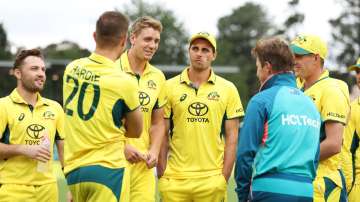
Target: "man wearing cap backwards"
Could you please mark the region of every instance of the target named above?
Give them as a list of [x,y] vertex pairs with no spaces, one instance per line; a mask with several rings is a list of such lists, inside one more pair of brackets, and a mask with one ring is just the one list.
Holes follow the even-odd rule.
[[[238,92],[234,84],[216,75],[211,67],[211,63],[215,60],[217,51],[215,38],[207,33],[201,32],[191,36],[189,47],[190,66],[183,70],[181,74],[167,81],[165,85],[166,94],[168,98],[165,108],[166,130],[170,132],[165,139],[160,153],[158,170],[160,175],[165,171],[159,182],[159,189],[162,200],[166,202],[190,201],[199,202],[221,201],[225,200],[226,194],[227,182],[231,174],[235,157],[238,132],[239,120],[244,114],[242,106]],[[167,151],[169,155],[167,160]]]
[[257,76],[261,84],[260,92],[251,98],[248,105],[244,122],[239,139],[237,158],[235,169],[235,178],[237,185],[236,191],[240,202],[251,200],[252,201],[282,201],[287,202],[304,201],[313,202],[313,189],[312,182],[315,177],[318,158],[319,146],[320,116],[311,99],[296,88],[295,77],[291,71],[294,61],[290,48],[284,40],[278,38],[260,39],[251,52],[256,59]]
[[143,116],[143,131],[139,139],[129,138],[125,147],[125,157],[132,164],[127,168],[130,172],[130,202],[148,202],[155,201],[155,194],[156,182],[153,168],[157,162],[162,139],[165,133],[165,128],[163,107],[165,103],[165,98],[163,88],[166,79],[162,71],[151,65],[149,62],[159,47],[160,39],[160,34],[162,30],[161,22],[149,16],[144,16],[135,20],[130,30],[130,37],[131,47],[127,52],[123,53],[117,63],[121,70],[127,73],[139,86],[139,99]]
[[295,68],[299,75],[304,81],[303,85],[299,88],[307,95],[311,97],[321,115],[322,121],[320,136],[320,162],[318,167],[316,179],[313,183],[314,187],[314,201],[346,201],[347,197],[344,177],[341,170],[341,159],[340,152],[342,147],[344,126],[346,125],[349,111],[349,94],[345,84],[336,79],[330,78],[329,73],[324,67],[324,61],[327,55],[327,48],[325,43],[318,36],[312,35],[298,35],[291,44],[291,48],[295,56]]
[[[346,163],[350,166],[350,171],[345,173],[346,179],[350,182],[350,186],[347,186],[347,190],[349,194],[348,196],[349,202],[355,202],[359,200],[360,192],[360,151],[359,147],[360,141],[360,96],[351,103],[351,108],[350,117],[349,121],[345,129],[345,139],[348,140],[344,144],[346,151],[349,151],[350,161]],[[349,67],[349,71],[356,71],[356,79],[357,85],[360,89],[360,57],[356,64]]]

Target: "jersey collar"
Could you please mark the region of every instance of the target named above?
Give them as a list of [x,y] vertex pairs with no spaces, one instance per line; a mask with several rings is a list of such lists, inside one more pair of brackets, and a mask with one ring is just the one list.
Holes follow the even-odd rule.
[[260,88],[259,92],[260,91],[262,91],[274,86],[287,86],[296,87],[295,77],[293,73],[289,71],[284,71],[286,72],[283,72],[271,75],[263,84]]
[[[190,80],[188,76],[188,71],[190,67],[186,67],[188,68],[185,68],[182,72],[180,76],[180,83],[186,83],[187,85],[191,85],[192,82]],[[213,84],[215,84],[216,80],[216,75],[212,69],[211,68],[211,73],[209,78],[207,82]]]
[[[317,81],[313,83],[310,87],[306,88],[308,89],[315,85],[317,83],[325,79],[329,78],[329,72],[326,68],[321,74]],[[299,88],[303,91],[305,91],[304,88],[305,81],[304,83],[303,81],[301,88]]]
[[[128,55],[128,51],[125,51],[121,56],[119,60],[118,58],[117,65],[120,66],[121,70],[127,73],[134,75],[136,75],[131,68],[129,61]],[[145,71],[144,69],[143,75],[150,73],[153,70],[149,62],[146,62]]]
[[[28,105],[28,103],[21,97],[16,88],[15,88],[9,96],[11,100],[15,103],[20,104],[24,104]],[[39,92],[35,93],[37,94],[37,99],[36,106],[49,105],[49,103],[44,99],[42,97]]]
[[88,58],[90,60],[94,62],[99,64],[103,64],[111,66],[114,66],[115,63],[110,59],[106,57],[93,52]]

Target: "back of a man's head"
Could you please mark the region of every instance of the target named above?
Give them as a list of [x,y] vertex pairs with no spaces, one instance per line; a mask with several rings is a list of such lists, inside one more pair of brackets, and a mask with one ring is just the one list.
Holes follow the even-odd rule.
[[271,64],[274,71],[289,71],[293,69],[294,61],[293,55],[286,41],[278,37],[270,37],[272,38],[267,38],[259,40],[256,44],[255,48],[253,48],[252,53],[254,57],[258,57],[259,60],[262,66],[263,66],[265,62],[267,62]]
[[96,26],[96,42],[99,47],[116,47],[119,43],[121,39],[121,37],[125,37],[127,33],[129,25],[129,21],[127,17],[121,13],[116,11],[107,11],[101,15],[97,21]]

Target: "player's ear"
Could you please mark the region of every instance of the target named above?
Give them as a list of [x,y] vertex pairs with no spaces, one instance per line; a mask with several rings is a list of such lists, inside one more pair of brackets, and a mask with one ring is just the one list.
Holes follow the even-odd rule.
[[129,38],[131,46],[133,46],[136,40],[136,35],[133,33],[132,33]]
[[21,70],[18,68],[14,68],[13,71],[13,73],[16,79],[19,80],[21,79]]
[[217,56],[217,52],[215,50],[214,55],[214,56],[212,60],[213,62],[215,60]]
[[93,32],[93,38],[95,42],[97,41],[96,38],[96,32]]
[[271,74],[272,72],[272,65],[267,61],[265,61],[264,64],[263,68],[265,68],[268,73]]

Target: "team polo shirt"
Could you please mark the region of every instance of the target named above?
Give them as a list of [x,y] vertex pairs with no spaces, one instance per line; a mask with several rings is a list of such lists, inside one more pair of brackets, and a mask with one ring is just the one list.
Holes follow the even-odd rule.
[[360,141],[360,115],[359,117],[360,111],[360,97],[359,97],[352,103],[351,108],[351,123],[354,128],[353,133],[353,138],[351,142],[351,152],[353,156],[353,167],[355,175],[355,181],[358,185],[360,182],[360,145],[359,147]]
[[[339,80],[335,79],[329,77],[329,73],[326,69],[321,75],[319,79],[310,87],[303,92],[312,99],[320,113],[322,121],[322,124],[320,134],[320,141],[324,140],[326,136],[325,133],[325,127],[324,123],[327,121],[334,121],[342,123],[344,125],[346,125],[348,117],[349,109],[349,94],[346,83]],[[341,187],[341,179],[338,173],[338,169],[341,167],[340,162],[341,158],[339,153],[327,159],[320,161],[319,166],[317,172],[317,177],[321,177],[325,176],[330,178],[337,184]]]
[[63,83],[63,95],[65,115],[65,122],[66,126],[65,131],[68,136],[65,146],[65,174],[76,168],[89,165],[99,165],[110,168],[118,168],[125,167],[126,163],[125,157],[123,153],[125,141],[125,130],[123,120],[126,114],[139,106],[137,84],[127,75],[120,71],[112,60],[97,54],[93,53],[89,57],[76,60],[69,64],[65,69]]
[[300,87],[304,85],[304,80],[299,77],[296,77],[296,83],[297,87]]
[[[50,147],[53,148],[54,140],[57,139],[63,139],[65,138],[63,130],[64,124],[64,116],[62,108],[57,102],[44,98],[37,94],[37,102],[35,106],[30,105],[19,95],[16,89],[8,96],[0,99],[0,139],[1,143],[9,144],[32,145],[40,145],[44,134],[46,131],[48,133],[50,141]],[[4,160],[0,160],[0,184],[42,185],[56,182],[52,167],[53,166],[48,166],[48,170],[44,172],[38,172],[37,167],[38,161],[21,155],[18,155]],[[48,165],[52,165],[52,158],[48,162]],[[50,149],[52,157],[53,157],[53,150]]]
[[348,193],[353,183],[360,184],[360,151],[359,147],[360,141],[360,97],[359,97],[351,103],[351,109],[350,118],[344,133],[345,141],[343,142],[344,146],[344,151],[347,151],[343,156],[343,166],[342,168],[344,172],[346,178]]
[[165,94],[163,88],[164,84],[166,80],[164,75],[161,70],[156,68],[147,62],[145,69],[142,75],[135,74],[132,70],[129,63],[127,52],[126,52],[121,55],[120,59],[116,61],[117,66],[123,71],[130,75],[132,79],[138,84],[139,90],[138,98],[141,106],[140,106],[143,116],[143,131],[140,138],[128,138],[127,144],[134,146],[142,152],[145,152],[149,149],[150,141],[149,131],[151,126],[151,122],[152,110],[162,108],[166,102],[165,99]]
[[176,178],[178,179],[203,177],[221,174],[222,172],[224,157],[224,121],[231,119],[238,118],[244,115],[243,109],[237,89],[232,83],[218,76],[212,70],[210,76],[207,82],[202,84],[198,89],[194,88],[188,77],[188,67],[181,74],[167,81],[165,87],[165,91],[168,98],[165,108],[165,118],[170,119],[172,127],[168,142],[170,146],[167,167],[164,176],[166,178]]

